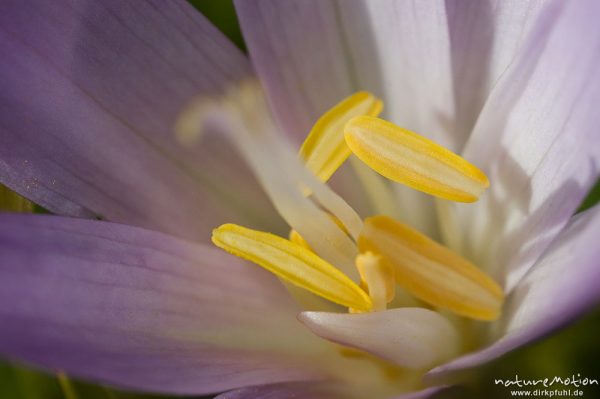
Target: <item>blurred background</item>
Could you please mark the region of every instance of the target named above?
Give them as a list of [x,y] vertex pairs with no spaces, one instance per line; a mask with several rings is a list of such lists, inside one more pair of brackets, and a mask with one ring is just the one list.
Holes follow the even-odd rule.
[[[578,373],[583,377],[594,378],[600,380],[600,307],[564,330],[534,344],[512,353],[485,367],[480,369],[470,377],[469,383],[452,393],[450,397],[471,398],[505,398],[511,396],[509,389],[494,385],[494,378],[513,379],[517,375],[522,379],[535,380],[560,376],[565,378]],[[25,366],[0,360],[0,399],[99,399],[168,398],[168,396],[134,394],[73,379],[63,375],[51,375]],[[190,0],[188,1],[210,20],[242,50],[246,50],[232,2],[228,0]],[[47,213],[44,209],[35,205],[0,185],[0,211]],[[580,211],[589,208],[600,200],[600,183],[595,187],[580,207]],[[596,386],[582,388],[585,398],[600,398],[600,387]],[[559,300],[557,297],[548,300]]]

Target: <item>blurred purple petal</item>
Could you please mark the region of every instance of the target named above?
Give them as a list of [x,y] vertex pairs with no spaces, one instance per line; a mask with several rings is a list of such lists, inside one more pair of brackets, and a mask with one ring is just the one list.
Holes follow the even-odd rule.
[[570,2],[556,1],[547,3],[540,17],[528,34],[521,51],[493,91],[480,117],[463,156],[485,169],[492,186],[476,205],[457,205],[463,225],[456,230],[463,232],[463,247],[460,251],[484,267],[505,284],[507,290],[512,289],[519,280],[562,229],[600,174],[600,136],[598,132],[600,117],[595,105],[600,103],[600,75],[596,72],[600,61],[600,25],[595,17],[600,10],[600,3],[594,0]]
[[224,393],[214,399],[288,399],[299,398],[322,399],[346,399],[350,396],[344,393],[343,387],[339,384],[312,382],[294,382],[290,383],[286,383],[248,387]]
[[0,4],[0,52],[4,61],[0,81],[0,182],[56,213],[73,216],[94,217],[151,228],[190,238],[209,240],[211,227],[229,218],[257,225],[264,222],[272,209],[247,170],[222,138],[206,139],[200,149],[184,149],[175,140],[173,126],[180,111],[195,95],[217,93],[233,81],[248,76],[250,69],[246,58],[198,12],[182,0],[145,2],[113,0],[99,2],[92,0],[27,1],[9,0]]
[[[352,387],[347,384],[340,383],[300,382],[293,382],[289,383],[285,383],[266,385],[244,388],[224,393],[214,399],[285,399],[300,398],[323,399],[346,399],[370,397],[374,397],[374,391],[361,392]],[[419,391],[395,396],[389,399],[424,399],[431,398],[447,389],[447,387],[434,387]]]
[[429,379],[436,380],[451,372],[480,365],[519,347],[540,338],[569,323],[600,302],[600,292],[597,285],[600,280],[600,248],[597,243],[600,232],[600,206],[597,206],[575,217],[538,262],[520,282],[507,300],[504,315],[499,324],[497,333],[501,336],[499,340],[490,346],[478,352],[470,354],[430,371]]
[[215,249],[178,240],[162,234],[117,224],[47,216],[22,216],[6,214],[0,217],[0,354],[78,376],[137,390],[189,394],[215,392],[251,385],[316,378],[318,356],[322,356],[323,342],[304,330],[294,317],[298,310],[276,278],[261,269]]
[[[427,388],[423,390],[402,395],[392,398],[395,399],[423,399],[434,398],[437,394],[441,394],[446,392],[454,388],[445,386],[439,386],[435,387]],[[446,398],[450,396],[448,396],[441,396]]]

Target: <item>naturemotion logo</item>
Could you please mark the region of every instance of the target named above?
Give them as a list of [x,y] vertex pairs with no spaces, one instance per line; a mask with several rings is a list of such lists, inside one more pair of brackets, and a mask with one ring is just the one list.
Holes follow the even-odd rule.
[[599,385],[599,381],[596,379],[591,379],[586,377],[582,377],[578,372],[577,376],[573,375],[565,378],[557,376],[551,378],[547,378],[535,380],[529,379],[520,379],[518,375],[515,375],[514,379],[494,379],[495,385],[502,385],[507,388],[511,386],[520,387],[537,386],[550,387],[555,384],[559,384],[565,386],[572,386],[576,388],[592,385]]
[[[497,378],[493,380],[495,384],[508,388],[530,388],[519,390],[520,389],[510,391],[511,396],[549,397],[580,397],[584,396],[584,392],[576,388],[600,385],[598,379],[585,377],[578,374],[565,377],[557,376],[547,378],[533,379],[520,378],[517,373],[514,378],[506,379]],[[561,385],[562,389],[556,389]],[[534,387],[536,390],[529,390]]]

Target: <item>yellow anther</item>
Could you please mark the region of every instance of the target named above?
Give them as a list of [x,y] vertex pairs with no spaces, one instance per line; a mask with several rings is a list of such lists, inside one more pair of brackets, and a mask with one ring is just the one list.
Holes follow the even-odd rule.
[[302,246],[285,239],[269,233],[257,231],[233,224],[225,224],[213,230],[212,241],[215,245],[237,256],[248,260],[266,269],[279,277],[326,299],[344,306],[366,311],[372,310],[372,302],[369,296],[347,276],[330,264]]
[[397,283],[418,298],[437,307],[447,309],[460,315],[480,320],[494,320],[499,317],[504,297],[502,289],[493,280],[474,265],[454,252],[413,229],[386,216],[376,216],[367,219],[362,233],[359,238],[358,244],[361,252],[371,251],[381,255],[393,267]]
[[439,145],[415,133],[399,127],[381,119],[369,116],[358,116],[349,121],[345,127],[345,135],[346,143],[355,155],[373,169],[385,177],[413,188],[444,199],[462,202],[475,202],[490,184],[484,173],[476,167],[459,156]]
[[394,297],[395,291],[395,282],[393,270],[389,264],[383,261],[382,257],[371,252],[357,255],[356,261],[356,265],[361,277],[361,285],[366,287],[373,303],[373,311],[381,311],[386,309],[386,304],[390,302]]
[[344,141],[344,125],[352,118],[361,115],[377,116],[383,110],[383,102],[368,92],[358,92],[343,100],[320,117],[301,147],[299,154],[309,170],[322,181],[326,182],[348,157],[352,153]]

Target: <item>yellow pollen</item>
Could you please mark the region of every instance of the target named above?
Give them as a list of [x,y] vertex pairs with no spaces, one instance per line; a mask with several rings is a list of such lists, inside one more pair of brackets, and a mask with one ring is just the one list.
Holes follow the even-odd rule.
[[383,102],[368,92],[360,91],[346,98],[322,115],[313,127],[301,147],[299,154],[308,169],[321,181],[326,182],[352,153],[346,144],[344,137],[344,125],[352,118],[361,115],[377,116],[383,110]]
[[357,157],[378,173],[392,180],[432,195],[445,199],[462,202],[475,202],[490,184],[484,173],[466,160],[430,140],[410,131],[378,118],[370,116],[357,116],[349,121],[345,126],[345,139],[348,146]]
[[361,287],[367,291],[373,302],[373,311],[381,311],[386,309],[386,305],[393,300],[395,293],[395,285],[394,272],[391,266],[384,261],[380,255],[376,255],[369,251],[363,254],[359,254],[356,259],[356,265],[361,277]]
[[269,233],[258,231],[232,224],[224,224],[213,231],[212,242],[217,246],[237,256],[248,260],[266,269],[284,280],[338,304],[363,311],[368,311],[372,309],[372,302],[369,296],[355,283],[343,273],[308,249],[291,241]]
[[393,268],[397,283],[418,298],[436,307],[447,309],[460,315],[475,319],[491,321],[499,317],[504,297],[501,287],[473,264],[447,248],[424,235],[386,216],[375,216],[365,220],[364,228],[359,238],[358,245],[361,253],[368,251],[381,255]]

